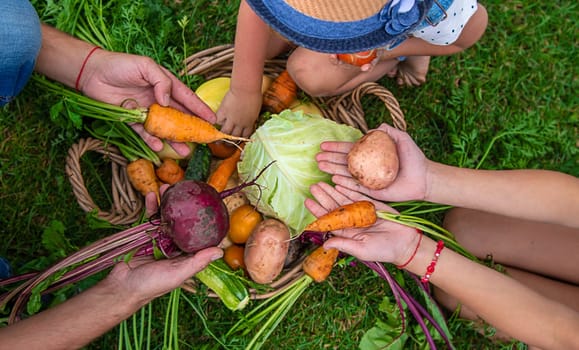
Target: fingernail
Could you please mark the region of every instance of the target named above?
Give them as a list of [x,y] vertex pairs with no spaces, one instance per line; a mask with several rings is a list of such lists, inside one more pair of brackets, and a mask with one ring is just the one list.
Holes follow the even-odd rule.
[[168,106],[170,103],[170,99],[171,99],[169,94],[165,94],[163,97],[163,102],[164,106]]
[[212,262],[213,261],[220,259],[222,256],[222,254],[216,254],[214,255],[210,258]]

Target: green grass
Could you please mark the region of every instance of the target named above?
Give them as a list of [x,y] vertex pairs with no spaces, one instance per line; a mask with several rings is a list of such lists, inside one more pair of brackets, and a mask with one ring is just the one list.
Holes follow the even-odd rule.
[[[430,158],[450,164],[488,169],[533,168],[556,169],[579,177],[577,69],[579,27],[576,22],[578,7],[576,1],[566,0],[556,2],[488,0],[484,3],[489,13],[489,27],[479,43],[461,54],[433,59],[427,83],[419,88],[398,87],[388,78],[380,82],[394,93],[405,113],[409,132]],[[54,220],[64,223],[67,237],[78,247],[104,235],[109,231],[94,228],[76,202],[64,170],[66,151],[84,134],[61,120],[50,121],[49,108],[55,100],[30,83],[21,97],[0,111],[0,256],[8,257],[17,269],[30,260],[49,255],[41,242],[42,231]],[[149,55],[177,73],[182,57],[209,47],[233,42],[237,1],[230,2],[201,0],[164,5],[159,1],[143,0],[132,2],[121,11],[107,11],[105,15],[116,50]],[[336,269],[327,283],[311,286],[274,333],[264,349],[355,349],[365,331],[372,327],[379,314],[377,306],[387,292],[387,286],[366,269],[360,267]],[[185,348],[199,349],[214,343],[205,331],[198,317],[186,303],[181,303],[179,331]],[[498,349],[502,347],[479,336],[469,323],[452,318],[449,323],[458,349]],[[224,333],[237,319],[216,300],[192,296],[208,316],[210,329],[217,334]],[[377,99],[368,98],[363,101],[370,127],[390,119]],[[40,12],[54,24],[72,22],[63,20],[70,12],[45,6],[44,1],[34,1]],[[154,338],[162,339],[163,317],[168,298],[164,297],[154,304]],[[116,347],[118,332],[113,330],[90,345],[88,349],[110,349]],[[88,171],[87,178],[106,171],[107,165],[88,155],[96,163],[95,168]],[[183,31],[177,23],[185,16],[190,19]],[[193,88],[202,81],[197,77],[187,79]],[[44,260],[37,261],[37,265],[46,264]],[[71,1],[55,1],[57,5]]]

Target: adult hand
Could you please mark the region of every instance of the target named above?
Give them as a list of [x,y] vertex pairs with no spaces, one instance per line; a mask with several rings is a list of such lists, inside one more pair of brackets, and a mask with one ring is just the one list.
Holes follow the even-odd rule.
[[347,154],[352,148],[354,144],[349,142],[322,142],[321,147],[322,152],[316,155],[319,169],[333,175],[332,181],[336,184],[351,190],[359,192],[376,199],[388,201],[422,200],[426,194],[426,178],[428,161],[422,152],[407,133],[394,128],[387,124],[383,124],[377,129],[387,132],[395,141],[400,164],[398,176],[394,182],[386,188],[381,190],[371,190],[359,184],[352,176],[348,170],[347,163]]
[[[389,262],[400,265],[404,263],[412,254],[420,237],[415,229],[379,218],[374,225],[368,228],[340,230],[332,232],[333,236],[324,243],[325,249],[334,248],[362,260],[369,261]],[[366,200],[373,202],[377,210],[396,212],[383,203],[373,200],[357,192],[339,186],[333,187],[323,182],[311,186],[310,190],[315,200],[306,199],[305,204],[308,209],[314,216],[318,217],[340,206],[357,201]]]
[[[159,205],[158,200],[156,193],[152,192],[150,192],[146,194],[145,198],[145,202],[146,216],[150,218],[151,217],[157,213],[159,209]],[[159,191],[161,198],[164,193],[170,186],[171,185],[165,184],[164,184],[160,186]]]
[[119,262],[112,270],[103,282],[112,286],[112,290],[116,291],[121,299],[125,299],[143,305],[156,298],[167,293],[180,286],[183,282],[203,269],[212,261],[222,257],[223,252],[220,248],[212,247],[199,251],[193,255],[179,256],[174,258],[168,259],[155,260],[151,257],[134,257],[128,262]]
[[[79,83],[79,88],[86,96],[115,105],[122,105],[128,108],[141,107],[147,107],[155,102],[163,106],[170,106],[197,116],[214,124],[217,118],[211,109],[195,95],[196,94],[170,72],[166,69],[160,66],[149,57],[112,52],[104,50],[96,50],[88,61]],[[134,129],[154,151],[160,151],[164,145],[161,140],[146,133],[140,124],[135,124]],[[170,143],[177,153],[183,156],[188,156],[191,151],[190,147],[183,143]]]
[[244,137],[249,137],[254,131],[255,127],[255,123],[259,115],[263,99],[261,92],[255,93],[246,93],[235,91],[230,89],[225,96],[217,112],[217,123],[221,125],[221,131],[227,134]]

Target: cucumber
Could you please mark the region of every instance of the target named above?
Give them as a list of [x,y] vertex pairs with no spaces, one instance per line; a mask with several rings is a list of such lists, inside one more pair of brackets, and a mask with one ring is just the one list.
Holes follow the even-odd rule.
[[209,173],[210,165],[212,157],[209,147],[205,144],[197,144],[190,160],[189,161],[187,168],[185,172],[185,179],[189,180],[202,181],[206,181],[208,177]]
[[203,270],[197,273],[195,277],[218,295],[221,300],[227,308],[233,311],[242,310],[248,303],[250,298],[248,290],[239,277],[235,275],[229,266],[225,263],[223,259],[219,259],[212,262]]

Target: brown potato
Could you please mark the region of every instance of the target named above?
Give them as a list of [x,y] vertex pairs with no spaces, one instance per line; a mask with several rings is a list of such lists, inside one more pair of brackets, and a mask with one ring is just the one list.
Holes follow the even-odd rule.
[[244,257],[247,272],[253,281],[257,283],[264,284],[271,283],[282,271],[286,257],[288,253],[290,238],[290,233],[288,228],[285,224],[278,220],[269,218],[259,223],[253,230],[246,243]]
[[377,190],[383,189],[390,185],[395,179],[398,173],[399,167],[399,160],[395,143],[391,137],[385,132],[380,130],[372,130],[356,142],[347,157],[348,169],[352,176],[362,185],[370,189]]

